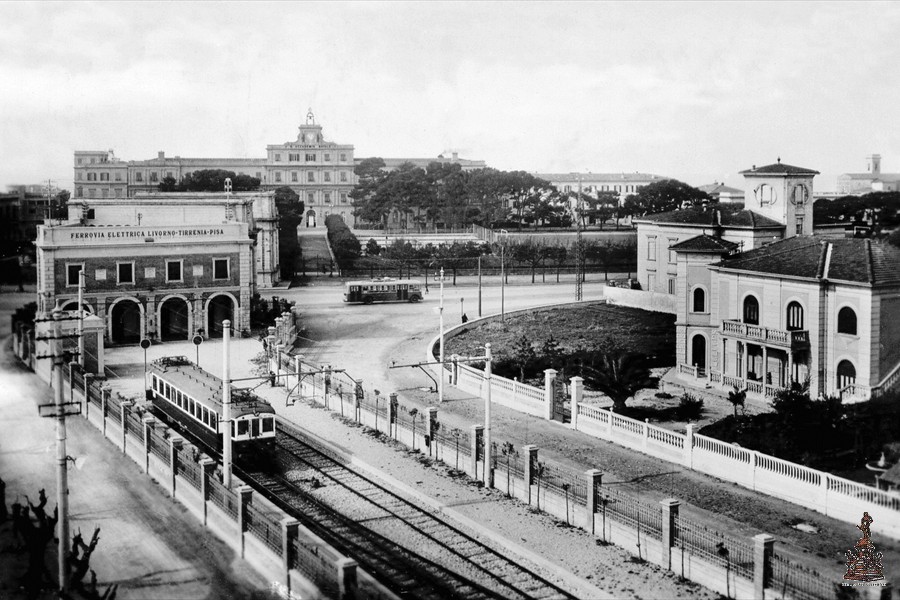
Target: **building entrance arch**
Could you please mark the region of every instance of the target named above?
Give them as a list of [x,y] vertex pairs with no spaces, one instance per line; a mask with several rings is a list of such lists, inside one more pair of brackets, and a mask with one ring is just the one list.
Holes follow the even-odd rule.
[[316,215],[317,217],[315,210],[310,209],[307,213],[307,222],[306,227],[317,227]]
[[692,365],[697,367],[701,370],[706,370],[707,347],[705,335],[700,334],[695,334],[692,339],[692,344],[691,359]]
[[110,341],[115,344],[135,344],[141,340],[142,330],[142,306],[136,301],[128,298],[117,301],[110,309]]
[[231,296],[224,294],[219,294],[209,299],[207,306],[207,330],[210,338],[221,338],[223,335],[223,329],[222,322],[227,319],[231,321],[233,329],[237,327],[234,317],[236,308],[235,302]]
[[178,341],[190,339],[190,307],[187,301],[183,298],[179,296],[173,296],[164,300],[160,306],[159,313],[159,333],[161,341]]

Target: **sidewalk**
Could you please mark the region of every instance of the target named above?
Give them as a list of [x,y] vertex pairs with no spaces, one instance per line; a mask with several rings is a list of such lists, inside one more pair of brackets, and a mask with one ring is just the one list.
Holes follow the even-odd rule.
[[[69,492],[70,536],[80,531],[87,542],[96,527],[100,527],[100,541],[91,559],[91,568],[96,572],[99,589],[118,584],[117,599],[206,598],[276,598],[269,590],[270,583],[262,578],[167,495],[162,488],[145,476],[134,462],[124,456],[80,417],[67,418],[67,454],[79,460],[80,469],[69,466]],[[6,483],[6,506],[25,501],[26,494],[36,504],[39,489],[46,489],[49,513],[56,504],[55,445],[55,420],[40,418],[36,404],[52,399],[52,392],[34,374],[19,366],[11,354],[8,337],[3,339],[0,365],[0,475]],[[0,598],[13,600],[26,597],[19,585],[25,556],[13,551],[12,523],[0,524]],[[49,570],[56,578],[56,543],[51,543],[45,560]],[[56,598],[49,589],[40,598]]]

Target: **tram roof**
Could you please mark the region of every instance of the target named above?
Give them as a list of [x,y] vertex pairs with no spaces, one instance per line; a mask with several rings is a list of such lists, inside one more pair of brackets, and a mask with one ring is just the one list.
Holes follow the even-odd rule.
[[422,281],[414,279],[379,278],[374,279],[353,281],[346,282],[346,286],[357,285],[386,284],[405,284],[422,285]]
[[[219,414],[222,414],[222,380],[201,368],[183,356],[177,357],[164,357],[153,361],[150,366],[150,370],[169,383],[190,396],[196,401]],[[233,418],[258,413],[274,414],[274,410],[269,402],[244,388],[231,388],[231,410]]]

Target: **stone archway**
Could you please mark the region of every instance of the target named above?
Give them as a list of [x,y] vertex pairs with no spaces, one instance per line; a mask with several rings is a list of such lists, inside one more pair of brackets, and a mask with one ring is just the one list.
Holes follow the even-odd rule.
[[701,370],[705,371],[707,360],[707,347],[705,335],[700,334],[695,334],[692,339],[691,346],[691,364]]
[[159,333],[161,341],[178,341],[190,339],[190,307],[187,301],[183,298],[179,296],[173,296],[164,300],[160,306],[159,311]]
[[112,306],[110,312],[110,341],[115,344],[135,344],[141,341],[142,327],[142,308],[139,303],[131,299],[122,299]]
[[315,210],[310,209],[306,214],[307,220],[306,227],[317,227],[316,215],[317,217]]
[[232,329],[237,329],[237,324],[235,321],[236,303],[229,295],[223,294],[219,294],[209,299],[207,306],[207,330],[209,338],[221,338],[223,334],[222,322],[226,319],[232,321]]

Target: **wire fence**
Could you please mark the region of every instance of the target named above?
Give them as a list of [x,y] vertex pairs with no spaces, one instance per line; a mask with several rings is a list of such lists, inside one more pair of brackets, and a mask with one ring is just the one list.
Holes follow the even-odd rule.
[[774,552],[770,563],[770,588],[780,593],[784,597],[789,597],[795,600],[836,600],[842,597],[849,597],[841,587],[816,571],[805,568]]
[[732,538],[679,515],[674,518],[674,543],[691,554],[702,558],[708,562],[719,565],[739,575],[752,580],[754,567],[753,552],[753,546],[748,542]]
[[627,494],[612,488],[598,487],[596,494],[596,505],[604,515],[611,520],[646,534],[658,540],[662,540],[662,507],[642,502]]
[[279,556],[282,556],[282,538],[281,525],[279,521],[271,517],[260,508],[254,506],[252,502],[246,505],[245,520],[245,524],[249,532],[263,542],[271,550]]
[[329,598],[340,598],[339,587],[334,575],[335,568],[333,559],[329,556],[331,553],[329,548],[311,540],[301,539],[295,539],[293,546],[292,560],[288,563],[316,585],[322,593],[322,597]]

